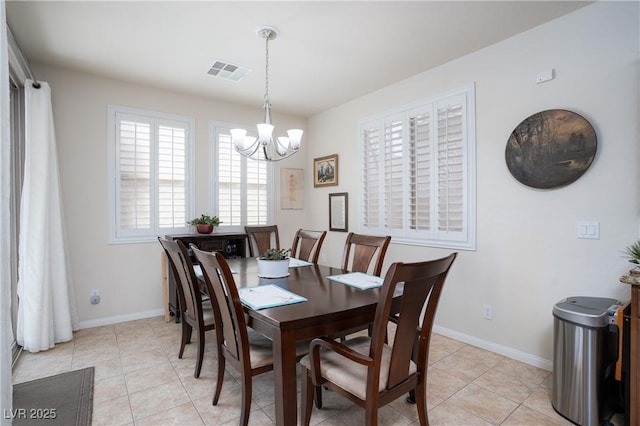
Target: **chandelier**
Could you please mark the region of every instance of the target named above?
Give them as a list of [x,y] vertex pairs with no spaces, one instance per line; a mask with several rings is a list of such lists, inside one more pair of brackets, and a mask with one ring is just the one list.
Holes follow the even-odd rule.
[[266,54],[265,69],[265,91],[263,108],[264,112],[264,119],[262,123],[257,124],[258,138],[247,136],[247,130],[243,129],[231,129],[232,142],[237,152],[246,157],[258,160],[274,161],[278,161],[288,157],[298,152],[300,145],[303,130],[297,129],[291,129],[287,131],[287,137],[274,137],[274,126],[271,121],[271,107],[269,95],[269,41],[275,39],[278,33],[276,28],[271,26],[261,26],[256,29],[257,35],[265,39],[266,46],[265,50]]

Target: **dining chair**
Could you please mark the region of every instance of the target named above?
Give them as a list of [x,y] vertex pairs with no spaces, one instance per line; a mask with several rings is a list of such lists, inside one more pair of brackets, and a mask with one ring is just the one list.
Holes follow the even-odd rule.
[[191,343],[192,332],[195,327],[198,338],[196,363],[194,377],[199,378],[203,361],[205,346],[205,332],[215,328],[213,308],[210,298],[204,298],[201,292],[188,251],[182,242],[178,240],[172,241],[158,236],[158,240],[166,252],[177,285],[182,327],[182,338],[178,358],[182,358],[186,344]]
[[343,252],[342,269],[352,272],[357,272],[368,273],[372,261],[377,251],[377,258],[371,273],[380,277],[385,255],[391,240],[391,236],[376,236],[356,234],[352,232],[347,235]]
[[[376,236],[356,234],[352,232],[347,235],[343,252],[342,267],[343,271],[369,273],[371,268],[371,274],[380,277],[386,252],[391,240],[391,236]],[[351,334],[369,328],[369,335],[371,335],[370,324],[369,326],[357,327],[345,331],[346,334],[342,334],[338,336],[342,342],[347,334]],[[372,269],[371,263],[377,251],[377,258]],[[318,404],[321,405],[321,399],[318,395]]]
[[[415,391],[419,421],[423,426],[428,424],[426,389],[429,347],[434,318],[441,293],[448,273],[457,255],[453,253],[447,257],[426,262],[406,263],[399,262],[392,264],[385,276],[376,310],[371,337],[359,336],[344,342],[338,342],[327,337],[316,338],[311,342],[308,355],[301,359],[302,373],[302,400],[301,423],[309,426],[314,393],[323,385],[365,409],[365,425],[377,426],[378,409],[410,391]],[[402,283],[402,295],[394,343],[390,345],[385,342],[386,329],[389,320],[395,292],[399,283]],[[419,328],[420,332],[416,347],[406,342],[416,342],[416,332]]]
[[255,257],[259,256],[265,252],[270,248],[280,249],[279,236],[277,225],[270,225],[266,226],[245,226],[245,231],[247,235],[250,257]]
[[294,237],[294,238],[291,250],[291,256],[302,260],[309,261],[315,264],[317,264],[323,242],[328,231],[316,231],[299,229]]
[[[216,323],[222,325],[216,328],[216,341],[218,352],[218,370],[214,395],[212,405],[217,405],[221,392],[224,379],[225,361],[227,361],[241,373],[242,396],[240,425],[247,425],[249,421],[252,392],[252,377],[273,370],[273,363],[272,342],[261,334],[247,327],[243,310],[237,287],[231,271],[223,255],[219,253],[202,251],[192,245],[190,246],[201,266],[205,282],[215,308],[214,313]],[[296,351],[298,359],[307,353],[309,341],[296,343]]]

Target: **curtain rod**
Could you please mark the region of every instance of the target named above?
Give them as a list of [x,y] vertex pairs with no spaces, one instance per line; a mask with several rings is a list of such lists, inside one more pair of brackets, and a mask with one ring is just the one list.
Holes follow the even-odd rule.
[[38,81],[29,64],[25,57],[24,57],[20,48],[16,41],[7,22],[6,26],[7,32],[7,38],[9,50],[9,54],[13,56],[22,71],[27,73],[29,78],[33,81],[32,86],[37,89],[38,89],[42,86]]

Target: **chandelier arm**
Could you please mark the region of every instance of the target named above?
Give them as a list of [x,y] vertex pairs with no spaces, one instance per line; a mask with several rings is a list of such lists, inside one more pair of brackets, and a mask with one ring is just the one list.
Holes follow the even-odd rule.
[[240,148],[236,147],[236,151],[242,155],[248,158],[252,158],[252,157],[257,151],[260,146],[259,142],[257,141],[256,141],[248,147],[243,149],[244,148]]
[[[286,146],[280,142],[279,138],[275,137],[277,138],[274,138],[274,143],[278,146],[282,148],[283,150],[287,152],[292,151],[292,149],[287,146]],[[278,149],[277,151],[279,152]]]

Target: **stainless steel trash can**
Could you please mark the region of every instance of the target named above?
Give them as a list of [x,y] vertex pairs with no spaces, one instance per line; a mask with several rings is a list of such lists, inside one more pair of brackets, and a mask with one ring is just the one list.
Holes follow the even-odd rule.
[[560,414],[572,422],[584,426],[596,426],[600,424],[605,394],[603,387],[607,358],[608,326],[618,307],[622,305],[620,301],[608,298],[582,297],[571,297],[558,302],[553,306],[554,326],[554,342],[552,407]]

